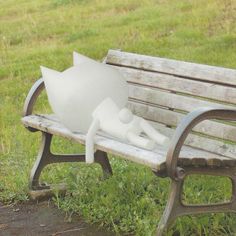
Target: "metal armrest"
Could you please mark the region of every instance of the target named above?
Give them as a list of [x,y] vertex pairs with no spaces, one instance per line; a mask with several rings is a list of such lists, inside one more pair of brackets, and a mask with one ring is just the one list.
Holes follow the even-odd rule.
[[184,174],[184,170],[178,167],[177,168],[177,163],[181,149],[188,135],[194,126],[195,126],[199,123],[204,120],[212,119],[231,120],[236,120],[236,109],[216,108],[207,107],[203,107],[193,111],[186,115],[182,121],[178,126],[171,141],[167,154],[167,175],[173,179],[177,179],[182,178]]
[[[34,105],[37,99],[37,98],[44,88],[45,88],[43,79],[41,77],[40,79],[35,82],[35,83],[31,88],[27,96],[25,101],[23,110],[22,117],[27,116],[32,114],[33,108]],[[36,131],[36,130],[30,127],[25,127],[31,131]]]

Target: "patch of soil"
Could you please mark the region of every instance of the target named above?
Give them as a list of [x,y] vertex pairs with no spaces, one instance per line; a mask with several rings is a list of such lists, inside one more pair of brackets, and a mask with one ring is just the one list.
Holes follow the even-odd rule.
[[87,224],[77,216],[73,217],[71,222],[67,222],[65,219],[65,214],[55,207],[49,202],[45,201],[40,203],[30,202],[13,206],[5,206],[0,203],[0,236],[35,236],[39,235],[44,236],[82,236],[113,236],[116,234],[102,230],[95,226]]

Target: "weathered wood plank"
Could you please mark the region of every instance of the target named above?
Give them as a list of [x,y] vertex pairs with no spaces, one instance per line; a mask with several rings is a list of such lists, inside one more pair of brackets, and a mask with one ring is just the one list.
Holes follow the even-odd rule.
[[236,104],[236,88],[229,87],[215,84],[211,83],[207,83],[191,80],[184,79],[170,75],[162,74],[154,72],[149,72],[131,68],[121,67],[113,67],[118,69],[126,78],[129,83],[133,83],[151,87],[156,88],[162,89],[174,92],[178,92],[191,95],[203,97],[209,99],[215,100],[228,103],[232,103]]
[[170,59],[162,58],[131,53],[114,50],[109,50],[106,61],[106,63],[127,66],[145,70],[153,71],[170,74],[186,77],[198,80],[209,81],[216,83],[230,85],[236,86],[236,70],[227,68],[212,66],[193,63],[175,60]]
[[[150,151],[135,147],[131,145],[123,143],[119,141],[99,135],[95,137],[96,148],[101,150],[124,158],[137,163],[145,165],[152,168],[154,170],[162,170],[165,166],[165,160],[167,150],[161,146],[157,146],[154,151]],[[85,142],[85,134],[79,133],[72,133],[53,118],[51,120],[51,117],[46,115],[33,115],[22,118],[22,122],[26,125],[37,129],[42,131],[61,136],[74,141],[84,144]],[[188,146],[184,146],[181,152],[180,159],[183,159],[183,163],[186,163],[186,159],[193,159],[199,166],[199,163],[195,160],[199,158],[199,160],[205,159],[204,165],[211,162],[206,161],[212,159],[217,159],[222,160],[222,163],[227,163],[228,158],[212,153],[207,152],[202,150],[194,149]]]
[[[231,158],[235,160],[236,158],[236,145],[227,143],[217,140],[210,139],[206,137],[200,136],[192,133],[188,135],[188,136],[185,143],[186,145],[200,149],[213,153]],[[150,121],[149,121],[153,127],[154,127],[160,132],[171,138],[173,135],[175,131],[175,130],[176,129],[167,127],[164,125],[156,122]]]
[[[141,103],[138,101],[129,101],[128,106],[133,112],[139,116],[143,117],[146,119],[154,121],[171,126],[177,126],[181,121],[185,115],[186,114],[184,114],[169,110],[160,108],[160,107],[153,106],[147,103]],[[192,129],[194,131],[209,135],[222,139],[226,139],[228,140],[235,141],[236,143],[236,127],[221,123],[209,120],[205,120]]]
[[200,107],[211,107],[218,108],[222,107],[230,109],[235,108],[236,108],[236,106],[230,105],[221,104],[213,102],[187,96],[185,96],[181,94],[177,94],[162,90],[154,88],[142,86],[134,84],[129,84],[129,97],[132,99],[138,100],[162,106],[173,109],[181,110],[183,111],[190,112]]
[[[161,169],[163,164],[165,163],[165,156],[163,156],[163,150],[158,150],[154,153],[147,150],[140,149],[136,147],[114,140],[110,138],[106,138],[98,134],[95,138],[95,148],[109,153],[123,157],[127,159],[150,167],[153,169]],[[63,137],[68,139],[72,141],[78,142],[82,144],[85,144],[86,135],[82,133],[73,133],[66,128],[61,124],[57,122],[55,117],[51,118],[50,116],[44,115],[33,115],[27,116],[22,118],[22,122],[26,125],[42,131]]]

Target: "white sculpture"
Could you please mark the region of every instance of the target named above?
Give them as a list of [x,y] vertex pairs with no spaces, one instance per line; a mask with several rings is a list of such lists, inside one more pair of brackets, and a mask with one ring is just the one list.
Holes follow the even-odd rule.
[[[155,143],[162,145],[167,146],[170,140],[165,136],[161,134],[152,127],[147,121],[142,118],[132,114],[132,113],[129,109],[125,108],[120,109],[111,98],[106,98],[94,111],[92,115],[93,116],[93,120],[87,134],[86,139],[86,162],[90,163],[94,162],[94,137],[98,130],[101,130],[108,134],[121,140],[125,142],[129,142],[134,145],[142,148],[150,150],[154,148]],[[148,138],[140,136],[142,132],[146,134]]]
[[[94,137],[99,129],[125,142],[129,142],[142,148],[149,149],[153,149],[155,142],[162,145],[168,145],[169,139],[155,130],[147,121],[140,117],[134,115],[125,106],[128,100],[128,87],[124,77],[116,70],[104,64],[95,61],[89,58],[74,52],[73,57],[73,66],[63,72],[59,72],[43,67],[41,69],[49,101],[53,111],[67,128],[73,132],[81,132],[86,133],[86,162],[91,164],[94,160]],[[143,131],[149,138],[139,136]]]
[[128,90],[125,78],[116,70],[109,66],[95,61],[78,53],[74,53],[74,66],[73,66],[62,72],[60,72],[43,67],[41,67],[42,76],[44,80],[49,102],[54,112],[65,126],[73,132],[82,132],[87,133],[89,127],[92,121],[92,113],[97,106],[105,99],[109,97],[116,102],[117,105],[121,108],[126,105],[128,98]]

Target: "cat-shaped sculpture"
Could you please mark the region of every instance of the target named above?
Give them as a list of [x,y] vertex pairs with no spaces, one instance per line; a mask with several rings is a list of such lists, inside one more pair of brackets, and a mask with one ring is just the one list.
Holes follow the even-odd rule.
[[[125,142],[129,142],[134,145],[142,148],[151,150],[155,147],[155,142],[166,147],[169,143],[169,138],[161,134],[152,127],[147,121],[142,118],[132,114],[130,110],[126,108],[119,109],[119,108],[111,98],[107,98],[96,108],[92,115],[93,117],[93,121],[88,131],[86,138],[86,163],[94,163],[94,137],[98,130],[101,130],[106,133]],[[139,135],[142,133],[146,134],[149,137],[143,137]]]
[[47,93],[49,102],[53,111],[64,125],[70,130],[74,132],[83,132],[86,134],[92,121],[92,113],[97,106],[105,99],[108,97],[115,101],[118,107],[122,108],[126,105],[128,98],[128,87],[125,79],[119,71],[107,65],[100,63],[89,58],[74,52],[73,63],[75,65],[62,72],[60,72],[40,66]]
[[[125,108],[128,100],[128,87],[125,78],[115,69],[107,65],[95,61],[87,57],[74,52],[73,61],[74,66],[62,72],[57,71],[43,67],[41,69],[49,101],[53,111],[67,128],[73,132],[81,132],[86,133],[86,162],[90,163],[94,162],[94,137],[99,129],[106,133],[125,142],[129,142],[142,148],[149,149],[153,149],[155,143],[163,145],[168,145],[169,139],[155,130],[147,121],[140,117],[133,115],[131,111]],[[143,131],[149,138],[140,137],[140,135]]]

